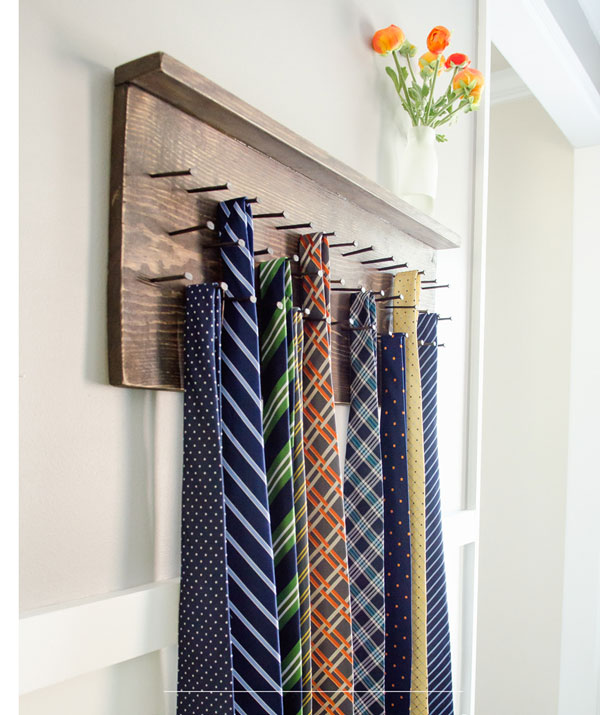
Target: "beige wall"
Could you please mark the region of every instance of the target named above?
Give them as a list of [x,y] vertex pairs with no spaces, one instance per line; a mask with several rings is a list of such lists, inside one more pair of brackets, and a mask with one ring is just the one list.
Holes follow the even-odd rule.
[[[426,14],[415,6],[401,10],[390,0],[362,3],[335,1],[211,3],[195,0],[161,3],[133,0],[96,3],[71,0],[29,0],[21,5],[22,148],[21,337],[21,598],[24,609],[122,588],[178,574],[178,491],[180,487],[181,395],[117,389],[107,385],[105,319],[109,147],[113,67],[159,48],[171,54],[369,176],[385,183],[396,151],[395,99],[385,80],[381,61],[367,43],[374,29],[396,20],[422,45],[432,17],[455,26],[456,45],[473,52],[475,20],[474,3],[464,0],[447,16],[442,2],[434,2]],[[451,141],[440,148],[441,170],[437,216],[464,236],[466,249],[444,259],[456,290],[442,298],[455,317],[445,362],[453,376],[464,354],[473,121],[470,117],[450,132]],[[446,390],[450,416],[442,448],[448,459],[446,494],[453,505],[459,502],[462,459],[463,380],[451,379]],[[455,185],[463,187],[463,199],[455,201]]]
[[573,185],[573,150],[537,101],[530,98],[491,107],[489,199],[487,250],[480,553],[479,570],[476,714],[481,715],[551,715],[558,712],[558,692],[564,547],[569,391]]

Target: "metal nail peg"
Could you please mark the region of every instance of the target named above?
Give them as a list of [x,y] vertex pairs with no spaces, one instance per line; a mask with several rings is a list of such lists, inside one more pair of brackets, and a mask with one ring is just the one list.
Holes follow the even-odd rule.
[[247,204],[260,204],[260,200],[258,197],[254,197],[252,198],[247,198],[246,201]]
[[323,237],[328,237],[335,236],[336,234],[335,230],[330,232],[323,232]]
[[233,247],[244,248],[246,244],[244,239],[238,239],[234,241],[228,241],[219,243],[211,244],[206,244],[203,248],[224,248]]
[[254,251],[254,256],[269,255],[273,255],[273,250],[271,247],[267,247],[263,249],[258,251]]
[[194,176],[198,176],[198,170],[193,167],[183,170],[177,170],[173,171],[161,172],[149,173],[149,178],[161,178],[183,176],[189,175]]
[[438,317],[438,321],[451,321],[452,319],[452,317],[450,316],[446,317]]
[[253,214],[253,219],[257,219],[280,218],[288,218],[284,210],[279,212],[269,212],[265,213]]
[[213,221],[208,220],[208,221],[198,225],[176,230],[170,231],[168,233],[169,236],[175,236],[184,234],[203,230],[214,231],[215,229],[215,225]]
[[372,259],[361,261],[361,264],[366,265],[380,263],[384,262],[393,261],[395,260],[393,256],[389,256],[384,258]]
[[412,306],[383,306],[383,308],[388,310],[405,309],[414,309],[418,306],[414,305],[410,305]]
[[422,290],[426,290],[444,288],[449,288],[451,284],[441,284],[437,285],[431,285],[422,287]]
[[343,253],[342,256],[346,257],[360,254],[368,252],[375,250],[373,245],[367,247],[348,252]]
[[292,224],[288,225],[276,226],[276,230],[290,230],[295,229],[312,228],[312,223],[310,222],[306,222],[308,223]]
[[312,322],[326,322],[327,324],[331,324],[331,317],[312,317],[308,314],[305,314],[304,319],[309,321]]
[[253,303],[253,304],[257,302],[257,299],[255,295],[252,295],[248,296],[241,297],[231,296],[224,296],[224,299],[236,302],[248,302]]
[[228,182],[219,185],[200,187],[185,190],[190,194],[197,193],[211,192],[215,191],[230,190],[232,185]]
[[400,268],[404,268],[408,267],[408,263],[404,263],[400,264],[396,264],[391,266],[384,267],[381,267],[376,270],[380,271],[385,271]]
[[433,279],[429,280],[422,280],[421,282],[422,286],[424,284],[435,284],[437,283],[437,279]]
[[193,280],[193,276],[190,272],[185,272],[180,274],[163,276],[149,277],[140,276],[140,280],[146,281],[152,283],[157,283],[174,281],[179,280],[186,280],[190,281]]
[[349,287],[331,288],[330,291],[347,292],[358,292],[365,293],[367,289],[363,286],[359,287]]
[[358,245],[357,240],[353,240],[353,241],[330,244],[329,248],[355,247]]
[[333,285],[338,284],[342,286],[346,285],[345,284],[345,279],[343,278],[339,278],[341,279],[330,280],[330,284]]
[[375,301],[377,302],[394,300],[395,299],[399,299],[403,300],[404,298],[403,294],[395,294],[397,295],[393,295],[383,298],[376,298]]

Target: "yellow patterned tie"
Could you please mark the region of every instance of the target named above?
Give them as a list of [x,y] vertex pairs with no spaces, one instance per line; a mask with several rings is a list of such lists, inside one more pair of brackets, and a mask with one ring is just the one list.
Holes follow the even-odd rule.
[[403,299],[396,299],[394,305],[415,307],[394,309],[394,332],[407,333],[406,344],[407,448],[411,535],[412,584],[412,665],[410,711],[411,715],[428,715],[427,627],[426,578],[425,563],[426,547],[425,524],[425,475],[421,387],[417,335],[418,306],[420,297],[421,279],[417,271],[406,271],[395,275],[393,290],[394,295],[403,295]]

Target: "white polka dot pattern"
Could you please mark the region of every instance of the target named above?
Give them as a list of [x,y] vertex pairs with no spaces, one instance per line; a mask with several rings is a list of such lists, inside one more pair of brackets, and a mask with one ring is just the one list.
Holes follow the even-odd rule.
[[213,284],[187,286],[184,334],[184,459],[182,495],[181,580],[179,614],[179,645],[177,715],[216,715],[233,713],[233,688],[225,548],[224,499],[219,397],[220,383],[219,363],[221,298],[218,287]]

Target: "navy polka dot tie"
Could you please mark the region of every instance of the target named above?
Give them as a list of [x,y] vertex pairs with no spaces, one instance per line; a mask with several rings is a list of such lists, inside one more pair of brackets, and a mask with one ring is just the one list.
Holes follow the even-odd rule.
[[397,715],[408,715],[410,707],[411,661],[411,577],[409,503],[406,432],[405,334],[382,335],[381,342],[382,363],[381,442],[383,462],[384,496],[384,549],[386,631],[385,638],[385,712]]
[[219,365],[221,296],[218,286],[208,284],[187,286],[184,331],[184,463],[182,492],[181,583],[179,614],[179,649],[177,715],[233,714],[232,675],[225,553],[224,500],[219,399],[220,385]]

